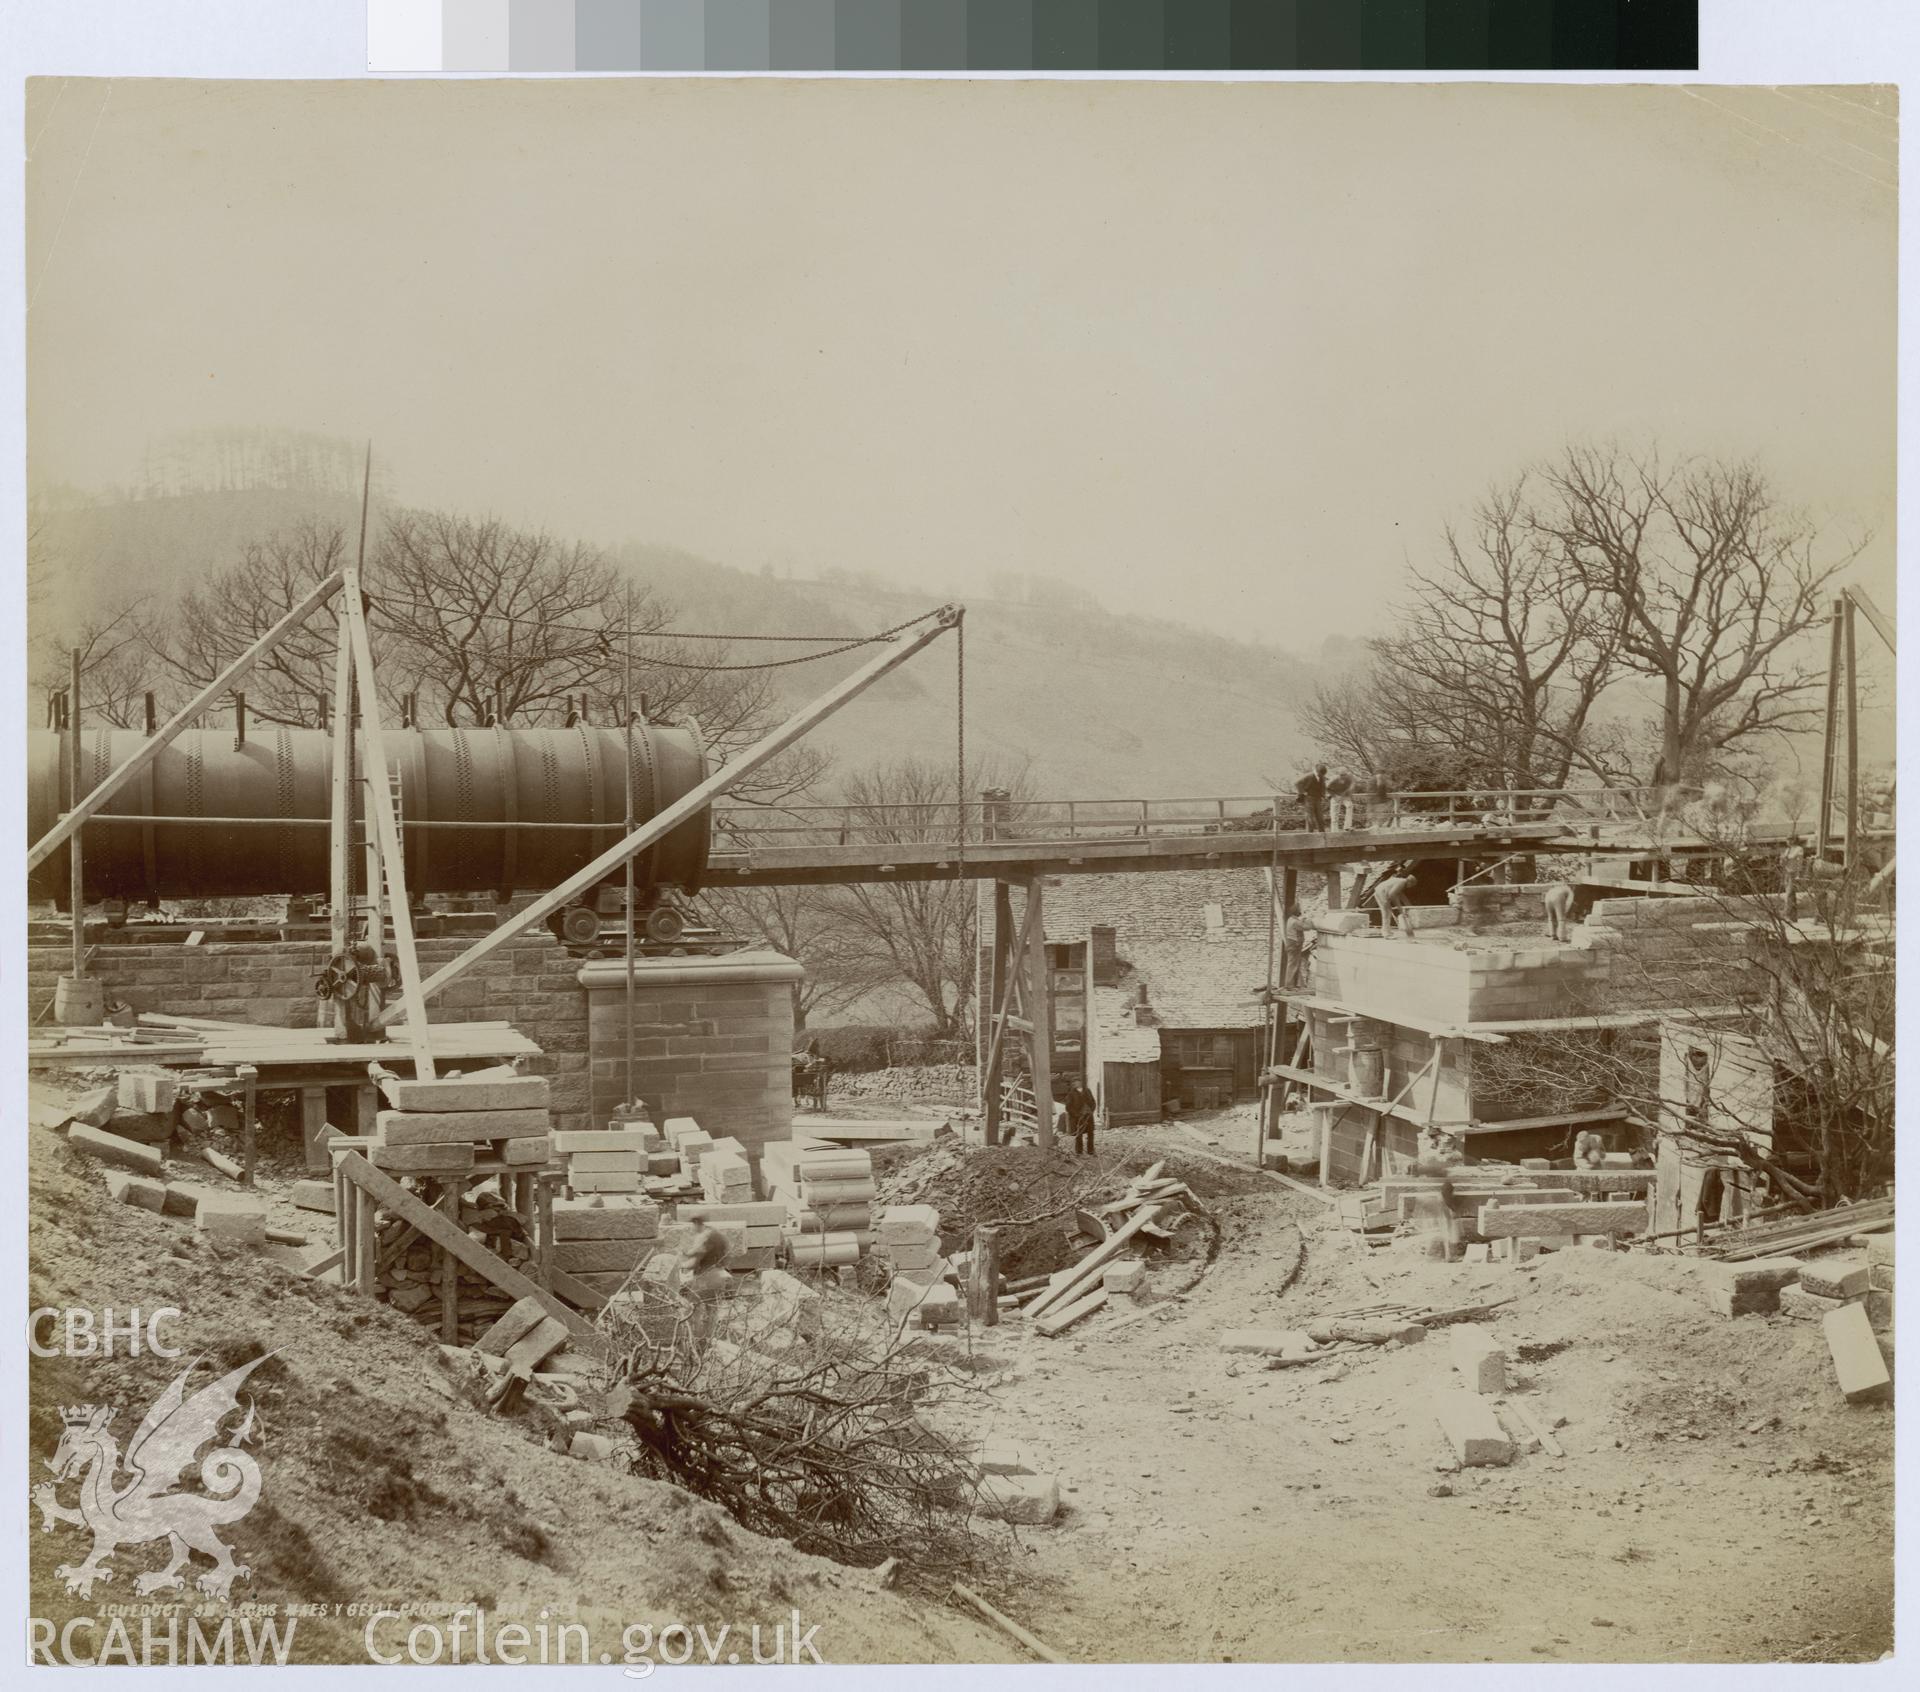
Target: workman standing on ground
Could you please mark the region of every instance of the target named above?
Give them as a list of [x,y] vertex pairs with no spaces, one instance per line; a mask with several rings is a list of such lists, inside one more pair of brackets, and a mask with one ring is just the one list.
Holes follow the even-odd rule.
[[1073,1135],[1075,1154],[1094,1155],[1094,1136],[1097,1107],[1095,1097],[1082,1078],[1078,1078],[1069,1090],[1065,1100],[1067,1123]]

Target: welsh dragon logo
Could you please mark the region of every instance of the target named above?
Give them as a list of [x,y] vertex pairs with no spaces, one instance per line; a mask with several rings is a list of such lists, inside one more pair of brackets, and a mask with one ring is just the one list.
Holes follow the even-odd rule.
[[[166,1538],[172,1558],[165,1568],[140,1574],[133,1583],[136,1596],[184,1588],[183,1570],[195,1550],[213,1559],[215,1567],[196,1577],[200,1592],[225,1600],[235,1579],[250,1574],[216,1535],[215,1528],[241,1520],[259,1500],[262,1479],[255,1457],[237,1448],[253,1437],[255,1408],[249,1399],[244,1419],[227,1444],[210,1451],[198,1466],[204,1493],[177,1490],[177,1484],[205,1444],[220,1438],[220,1423],[240,1407],[238,1391],[248,1375],[268,1358],[253,1359],[187,1396],[187,1384],[199,1359],[190,1364],[146,1412],[122,1459],[117,1440],[107,1431],[118,1407],[89,1405],[62,1406],[63,1433],[49,1467],[55,1481],[37,1483],[31,1496],[43,1514],[43,1533],[63,1522],[86,1528],[94,1538],[86,1561],[55,1568],[71,1594],[88,1599],[96,1582],[112,1582],[114,1572],[105,1560],[118,1549]],[[81,1485],[77,1510],[58,1502],[58,1485],[77,1476]]]

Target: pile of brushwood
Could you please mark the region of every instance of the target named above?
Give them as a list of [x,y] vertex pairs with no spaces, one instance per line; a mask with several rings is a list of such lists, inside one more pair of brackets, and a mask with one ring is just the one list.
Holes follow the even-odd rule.
[[989,1566],[1001,1556],[995,1525],[979,1513],[981,1477],[962,1445],[934,1431],[925,1417],[966,1384],[935,1347],[893,1334],[882,1303],[779,1274],[732,1278],[727,1292],[702,1295],[638,1281],[602,1314],[615,1387],[610,1407],[636,1437],[635,1471],[677,1485],[722,1506],[744,1526],[846,1564],[866,1568],[897,1558],[906,1579],[932,1579]]

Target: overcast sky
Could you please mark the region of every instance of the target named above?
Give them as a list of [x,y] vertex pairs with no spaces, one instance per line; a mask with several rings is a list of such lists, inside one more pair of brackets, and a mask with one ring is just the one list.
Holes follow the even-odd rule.
[[1895,196],[1890,92],[1495,86],[584,80],[293,84],[46,80],[28,91],[29,433],[36,482],[129,482],[147,442],[189,428],[261,424],[371,438],[400,498],[537,522],[594,539],[674,543],[744,567],[868,569],[930,594],[1029,569],[1095,589],[1110,605],[1295,648],[1374,628],[1404,566],[1483,485],[1577,435],[1655,436],[1668,447],[1763,455],[1783,491],[1834,525],[1878,532],[1860,579],[1891,599],[1894,465]]

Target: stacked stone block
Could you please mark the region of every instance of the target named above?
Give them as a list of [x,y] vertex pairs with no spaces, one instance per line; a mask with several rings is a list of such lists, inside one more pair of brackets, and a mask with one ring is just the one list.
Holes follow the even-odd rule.
[[659,1208],[648,1199],[633,1194],[593,1193],[556,1197],[553,1202],[553,1264],[600,1293],[617,1293],[648,1260],[658,1245],[661,1227]]
[[939,1236],[939,1211],[933,1206],[921,1204],[885,1207],[877,1218],[875,1253],[896,1275],[926,1286],[940,1277],[944,1268]]
[[566,1187],[571,1194],[634,1194],[640,1190],[643,1178],[642,1166],[651,1129],[629,1126],[610,1129],[563,1133],[554,1136],[554,1151],[564,1162]]
[[[683,1206],[679,1214],[684,1221],[706,1224],[729,1235],[732,1246],[725,1267],[736,1272],[772,1270],[783,1240],[786,1211],[779,1203],[747,1201],[712,1202]],[[741,1230],[738,1243],[731,1242],[731,1230]]]
[[701,1162],[700,1179],[703,1193],[708,1204],[727,1205],[751,1202],[753,1195],[752,1173],[743,1147],[732,1137],[724,1137],[714,1141]]
[[431,1080],[386,1080],[381,1088],[392,1108],[378,1112],[376,1132],[365,1150],[370,1163],[391,1174],[415,1174],[450,1179],[471,1171],[477,1162],[491,1162],[511,1170],[544,1168],[552,1156],[549,1082],[544,1078],[500,1069]]
[[1866,1236],[1864,1244],[1845,1252],[1812,1259],[1801,1264],[1797,1284],[1780,1291],[1779,1312],[1798,1319],[1823,1321],[1829,1315],[1849,1305],[1862,1305],[1872,1327],[1885,1331],[1892,1328],[1893,1308],[1892,1235]]

